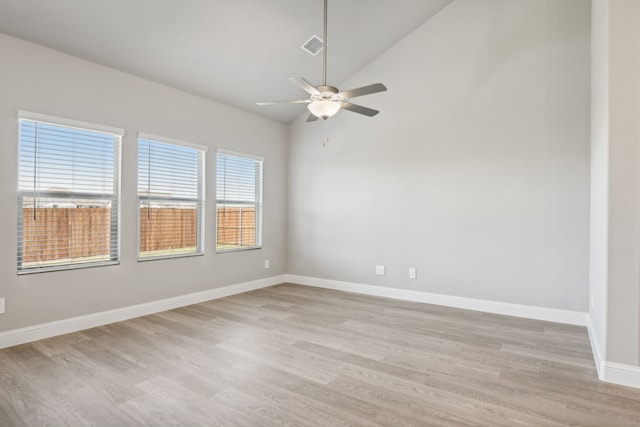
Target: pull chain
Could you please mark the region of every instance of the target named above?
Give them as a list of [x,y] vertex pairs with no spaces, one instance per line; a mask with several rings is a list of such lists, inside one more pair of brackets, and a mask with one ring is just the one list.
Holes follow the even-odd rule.
[[324,121],[323,119],[324,125],[324,131],[323,146],[325,149],[329,141],[329,120],[325,119]]

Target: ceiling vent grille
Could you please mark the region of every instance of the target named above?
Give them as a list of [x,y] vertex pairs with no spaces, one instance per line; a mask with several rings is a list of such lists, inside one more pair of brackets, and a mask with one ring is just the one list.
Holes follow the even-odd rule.
[[323,48],[324,44],[323,40],[316,35],[312,35],[301,47],[302,49],[307,52],[313,56],[316,56]]

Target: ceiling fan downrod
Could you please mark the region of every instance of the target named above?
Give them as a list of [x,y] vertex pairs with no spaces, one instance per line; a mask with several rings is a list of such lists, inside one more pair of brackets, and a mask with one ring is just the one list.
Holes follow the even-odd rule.
[[328,0],[324,0],[324,16],[323,39],[323,86],[327,86],[327,37],[328,17],[327,19],[328,14],[327,9],[328,11]]

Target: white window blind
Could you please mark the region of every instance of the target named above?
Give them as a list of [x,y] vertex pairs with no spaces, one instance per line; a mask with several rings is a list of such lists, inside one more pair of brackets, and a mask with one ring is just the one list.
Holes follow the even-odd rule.
[[263,162],[262,158],[229,152],[220,150],[217,154],[217,175],[216,179],[217,207],[217,242],[216,247],[218,252],[260,248],[261,244],[262,198]]
[[118,264],[119,260],[120,148],[123,130],[26,112],[19,112],[18,240],[17,257],[18,274],[102,265]]
[[150,135],[140,134],[138,145],[138,194],[139,216],[139,260],[196,255],[204,254],[204,162],[206,147],[199,146]]

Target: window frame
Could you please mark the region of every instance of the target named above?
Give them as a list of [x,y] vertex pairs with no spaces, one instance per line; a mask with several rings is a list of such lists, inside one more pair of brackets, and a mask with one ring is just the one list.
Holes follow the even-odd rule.
[[[21,275],[116,265],[120,265],[120,249],[121,241],[120,237],[121,223],[121,196],[122,140],[125,134],[124,129],[83,121],[59,117],[51,115],[18,110],[17,191],[17,203],[18,209],[17,220],[18,224],[16,246],[17,255],[16,264],[17,274]],[[110,135],[114,137],[113,148],[113,193],[78,193],[74,191],[58,192],[52,191],[24,190],[20,188],[21,179],[22,137],[22,121],[28,121],[48,125]],[[87,200],[109,200],[111,204],[110,219],[109,260],[71,262],[64,264],[38,265],[24,268],[24,201],[25,197],[38,198],[51,198],[72,200],[76,199]]]
[[[206,154],[209,147],[176,139],[140,132],[137,141],[137,153],[139,154],[141,140],[163,144],[190,148],[198,151],[198,166],[200,170],[197,174],[198,178],[197,191],[199,197],[191,198],[153,197],[149,196],[141,198],[139,191],[140,171],[138,166],[137,170],[137,183],[136,187],[137,197],[137,261],[142,262],[152,261],[156,260],[203,256],[205,252],[205,216],[206,194],[205,190],[206,176]],[[196,202],[196,247],[195,252],[144,256],[141,255],[141,210],[143,201],[150,202],[166,202],[171,200],[179,202]]]
[[[216,252],[217,254],[238,252],[256,250],[262,249],[262,232],[263,212],[264,206],[263,202],[264,184],[264,157],[221,148],[216,151],[216,216],[215,239]],[[256,177],[255,196],[255,202],[250,202],[237,200],[221,199],[218,196],[218,155],[229,156],[252,160],[259,163],[259,181]],[[235,248],[223,249],[218,249],[218,238],[219,232],[218,228],[219,222],[218,218],[221,201],[223,206],[227,204],[231,204],[243,206],[255,206],[255,245]]]

